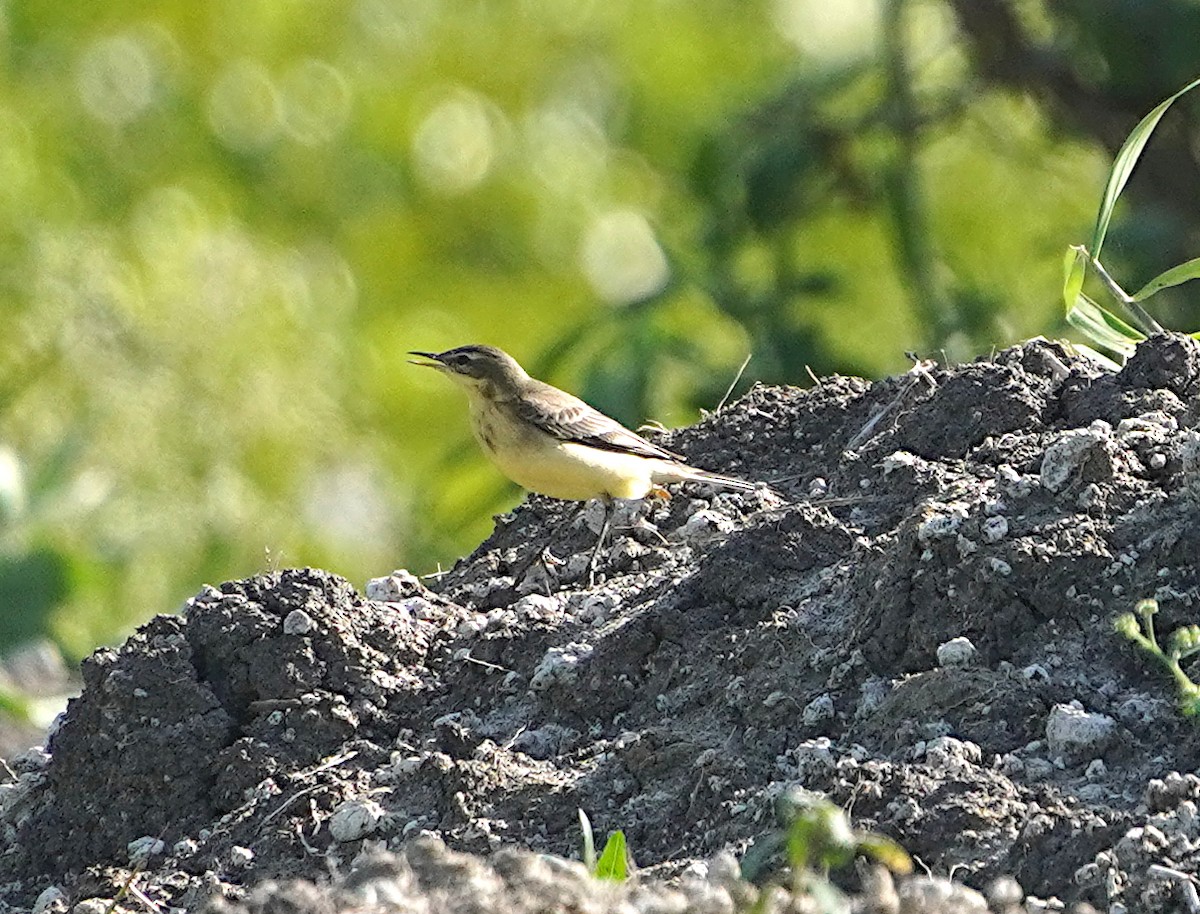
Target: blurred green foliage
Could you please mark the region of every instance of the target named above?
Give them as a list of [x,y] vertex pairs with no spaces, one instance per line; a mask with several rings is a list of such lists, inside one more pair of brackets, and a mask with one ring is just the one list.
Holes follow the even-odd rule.
[[[241,0],[75,3],[32,0],[0,6],[0,295],[0,642],[47,632],[78,654],[212,582],[281,564],[321,564],[361,582],[402,564],[426,572],[471,548],[516,496],[474,451],[459,394],[435,376],[405,366],[404,351],[490,341],[626,421],[686,422],[717,401],[750,351],[749,379],[804,383],[806,368],[880,374],[904,366],[906,348],[961,357],[1037,333],[1060,333],[1057,290],[1063,245],[1086,234],[1110,155],[1143,112],[1195,74],[1192,4],[1029,0],[761,0],[346,0]],[[1194,121],[1183,115],[1110,238],[1110,254],[1147,273],[1197,234],[1184,164],[1195,165]]]

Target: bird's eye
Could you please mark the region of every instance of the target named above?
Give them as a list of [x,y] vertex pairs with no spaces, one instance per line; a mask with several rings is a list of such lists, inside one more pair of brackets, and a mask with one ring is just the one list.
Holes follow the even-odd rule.
[[465,354],[461,354],[456,356],[455,356],[453,360],[456,365],[465,367],[473,361],[470,356]]

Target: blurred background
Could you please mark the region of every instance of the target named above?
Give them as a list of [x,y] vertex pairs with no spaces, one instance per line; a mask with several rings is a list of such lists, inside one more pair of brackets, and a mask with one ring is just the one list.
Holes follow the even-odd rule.
[[[74,659],[211,583],[287,565],[319,565],[362,583],[397,566],[428,573],[471,550],[519,496],[475,451],[460,393],[436,374],[407,366],[405,351],[486,341],[507,348],[531,369],[629,423],[687,424],[718,403],[747,354],[754,355],[737,392],[754,380],[807,385],[807,370],[877,376],[906,368],[905,351],[962,360],[1037,334],[1064,336],[1059,290],[1065,245],[1087,241],[1112,154],[1144,113],[1200,71],[1200,4],[1193,0],[621,0],[113,0],[100,4],[9,0],[0,9],[0,652],[43,638]],[[1107,246],[1107,266],[1128,287],[1200,251],[1197,105],[1186,96],[1160,127]],[[1196,327],[1185,289],[1156,312],[1165,325]]]

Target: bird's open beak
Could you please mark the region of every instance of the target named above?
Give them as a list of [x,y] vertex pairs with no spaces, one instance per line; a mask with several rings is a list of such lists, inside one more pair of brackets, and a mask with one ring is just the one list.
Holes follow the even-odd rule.
[[428,361],[408,360],[410,364],[442,370],[446,369],[445,365],[440,359],[438,354],[429,352],[417,351],[410,351],[406,354],[418,356]]

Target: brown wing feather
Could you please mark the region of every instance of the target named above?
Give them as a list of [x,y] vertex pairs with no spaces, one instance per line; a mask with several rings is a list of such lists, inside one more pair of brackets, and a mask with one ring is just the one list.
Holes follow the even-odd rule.
[[613,451],[682,462],[681,457],[648,441],[574,396],[542,382],[533,381],[529,392],[537,396],[520,398],[515,404],[518,415],[560,440],[584,444]]

